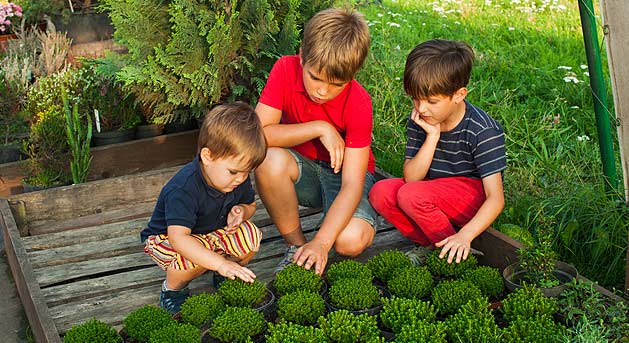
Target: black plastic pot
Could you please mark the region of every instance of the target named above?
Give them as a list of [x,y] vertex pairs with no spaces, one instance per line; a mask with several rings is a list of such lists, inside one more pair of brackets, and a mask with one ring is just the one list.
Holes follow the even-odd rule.
[[133,140],[135,136],[135,132],[136,128],[134,128],[119,130],[102,131],[100,132],[93,131],[92,138],[92,146],[100,146],[124,142],[128,141]]
[[136,128],[135,139],[139,139],[158,136],[163,134],[164,130],[164,126],[163,125],[153,124],[148,124],[146,125],[140,125]]
[[[570,264],[559,261],[558,260],[555,264],[555,270],[553,272],[560,282],[560,285],[548,288],[538,287],[543,294],[548,297],[556,297],[567,288],[572,279],[578,278],[578,272],[576,268]],[[520,267],[519,263],[514,263],[507,266],[503,271],[503,277],[505,281],[505,285],[508,290],[512,292],[519,288],[522,288],[522,281],[526,279],[527,271]]]
[[21,152],[21,145],[16,143],[14,144],[0,145],[0,164],[8,163],[17,161],[22,159],[23,155]]

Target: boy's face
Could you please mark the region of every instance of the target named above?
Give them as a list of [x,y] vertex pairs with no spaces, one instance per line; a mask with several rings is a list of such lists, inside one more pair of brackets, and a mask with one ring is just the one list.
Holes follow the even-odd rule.
[[460,115],[460,105],[464,99],[467,92],[466,88],[460,88],[453,96],[441,95],[435,95],[431,96],[426,99],[413,99],[414,108],[425,122],[431,125],[441,124],[442,129],[453,121],[458,122]]
[[210,150],[204,147],[201,151],[201,159],[203,175],[205,180],[209,186],[223,193],[231,192],[246,180],[250,172],[247,168],[246,161],[239,156],[213,159]]
[[329,80],[326,74],[317,70],[308,64],[304,64],[303,67],[303,74],[304,86],[309,97],[314,103],[323,104],[333,99],[341,93],[347,84],[348,82],[333,80]]

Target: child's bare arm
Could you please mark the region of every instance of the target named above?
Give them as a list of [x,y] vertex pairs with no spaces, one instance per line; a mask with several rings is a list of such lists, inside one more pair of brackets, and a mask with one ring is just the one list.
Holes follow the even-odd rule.
[[252,217],[255,212],[256,208],[256,203],[254,202],[250,204],[241,204],[233,206],[229,213],[227,219],[227,225],[226,232],[231,234],[237,231],[236,230],[240,225],[243,221],[247,220]]
[[183,226],[173,225],[168,227],[168,240],[172,247],[182,256],[205,269],[219,272],[222,275],[231,279],[239,278],[247,282],[253,282],[256,276],[252,271],[245,267],[239,265],[238,263],[227,260],[222,256],[206,248],[197,240],[191,236],[191,230]]
[[466,259],[470,250],[472,240],[486,230],[499,215],[504,207],[504,198],[502,178],[501,173],[496,173],[482,179],[486,199],[472,219],[455,234],[435,244],[438,247],[443,247],[439,258],[443,258],[449,251],[448,260],[450,264],[455,258],[458,264],[462,259]]
[[440,124],[432,125],[426,122],[420,117],[418,112],[414,109],[411,115],[411,119],[418,125],[423,128],[426,133],[426,138],[416,155],[413,158],[405,160],[403,170],[403,174],[405,182],[413,182],[423,180],[426,176],[431,165],[436,147],[440,137]]

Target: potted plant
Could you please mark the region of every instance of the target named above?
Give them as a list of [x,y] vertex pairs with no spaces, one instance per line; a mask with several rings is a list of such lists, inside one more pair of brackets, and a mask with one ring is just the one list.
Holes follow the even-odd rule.
[[399,342],[428,343],[447,343],[446,334],[447,327],[444,322],[438,322],[418,321],[402,327],[400,331],[396,336],[396,341]]
[[453,315],[445,320],[448,340],[451,342],[471,342],[498,343],[502,342],[501,337],[501,331],[496,323],[495,318],[490,309],[488,298],[480,297],[472,300],[466,303]]
[[510,322],[508,327],[503,330],[503,340],[507,342],[538,343],[549,343],[560,342],[565,335],[566,328],[561,325],[556,323],[550,316],[536,316],[528,318],[519,317],[512,322]]
[[123,321],[123,332],[121,332],[121,336],[133,339],[140,343],[149,341],[153,332],[174,322],[170,314],[164,309],[151,305],[146,305],[133,311],[126,316]]
[[474,269],[468,270],[463,274],[462,279],[470,282],[478,287],[484,295],[492,299],[498,299],[499,295],[503,293],[504,287],[504,281],[500,271],[496,268],[485,266],[480,266]]
[[202,293],[200,294],[191,296],[185,300],[181,307],[181,320],[185,323],[200,327],[210,322],[225,310],[226,306],[222,298],[217,294]]
[[3,1],[0,5],[0,53],[6,49],[6,41],[11,39],[15,39],[17,38],[14,27],[18,27],[23,14],[20,6],[14,3],[10,2],[5,3]]
[[458,309],[471,300],[482,298],[482,294],[479,288],[475,285],[468,281],[460,280],[454,280],[450,281],[443,281],[436,286],[432,292],[432,301],[441,316],[447,316],[456,313]]
[[424,322],[429,323],[435,320],[437,311],[430,302],[417,299],[402,298],[393,296],[391,299],[385,298],[383,300],[383,307],[380,313],[380,319],[383,326],[396,334],[401,332],[402,327],[418,322]]
[[367,265],[375,277],[386,284],[390,278],[391,278],[396,274],[398,270],[404,269],[412,266],[412,262],[408,256],[399,250],[386,250],[372,257],[367,261]]
[[427,267],[410,267],[402,270],[388,281],[387,286],[392,295],[399,297],[419,299],[423,298],[429,295],[433,285],[433,278]]
[[176,322],[173,322],[154,331],[149,339],[148,343],[196,343],[200,342],[200,337],[201,337],[199,329],[195,326],[190,324],[180,324]]
[[329,284],[333,284],[337,281],[344,278],[360,278],[368,280],[370,283],[373,279],[373,274],[371,270],[364,264],[354,260],[347,259],[332,263],[329,267],[326,273],[326,279]]
[[320,317],[319,322],[319,326],[324,332],[329,342],[384,342],[384,338],[380,337],[380,331],[377,326],[376,317],[365,314],[356,315],[346,310],[340,310],[329,313],[325,316]]
[[300,290],[280,297],[277,308],[278,317],[288,322],[292,322],[303,325],[310,325],[316,323],[318,318],[325,313],[325,304],[321,295],[308,290]]
[[357,314],[364,313],[368,313],[375,316],[380,310],[382,306],[381,297],[385,296],[385,289],[378,287],[368,280],[364,279],[358,279],[346,278],[339,280],[330,286],[330,288],[324,294],[324,299],[330,311],[334,311],[338,309],[344,309]]
[[257,306],[270,301],[274,298],[273,294],[267,288],[264,284],[257,280],[250,283],[237,278],[235,279],[227,279],[221,283],[218,289],[218,293],[226,304],[229,306],[252,307]]
[[63,340],[64,343],[81,343],[88,342],[111,343],[122,343],[122,338],[113,327],[100,321],[95,319],[91,319],[81,324],[71,327],[65,334]]
[[318,343],[327,341],[324,331],[317,327],[309,326],[305,326],[289,322],[281,322],[277,324],[269,323],[268,332],[265,337],[267,343],[285,343],[289,342],[310,343]]
[[262,313],[250,308],[240,307],[228,307],[223,313],[214,320],[207,334],[211,337],[220,342],[247,342],[252,340],[252,338],[261,336],[266,329],[267,324]]
[[278,295],[282,296],[299,290],[308,290],[317,293],[321,292],[324,283],[321,277],[313,271],[315,269],[307,270],[302,266],[299,266],[295,264],[291,264],[276,274],[275,278],[272,283],[274,288]]
[[509,322],[515,321],[518,317],[529,318],[536,316],[551,316],[557,312],[557,299],[552,297],[547,297],[538,289],[536,287],[528,285],[518,289],[508,295],[503,301],[502,311],[505,319]]
[[477,266],[478,262],[475,256],[470,254],[467,259],[461,260],[459,264],[455,262],[449,263],[447,262],[447,258],[439,258],[439,255],[442,249],[435,249],[426,259],[426,265],[433,275],[448,278],[459,278],[468,270],[475,268]]

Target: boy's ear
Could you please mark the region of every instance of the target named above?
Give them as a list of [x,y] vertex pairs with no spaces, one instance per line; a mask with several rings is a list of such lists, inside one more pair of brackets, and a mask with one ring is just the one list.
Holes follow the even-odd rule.
[[205,147],[201,149],[200,154],[201,161],[204,163],[206,163],[212,160],[212,154],[209,148]]
[[457,104],[463,101],[464,100],[466,96],[468,91],[466,87],[462,87],[455,92],[453,96],[453,101]]

